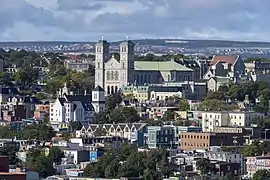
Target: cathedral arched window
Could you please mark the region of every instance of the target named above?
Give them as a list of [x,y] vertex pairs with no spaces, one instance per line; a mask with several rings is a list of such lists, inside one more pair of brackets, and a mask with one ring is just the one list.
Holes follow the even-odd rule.
[[114,94],[114,86],[111,86],[111,94]]
[[115,80],[117,80],[118,82],[119,78],[119,72],[117,70],[115,73]]
[[100,68],[100,62],[97,63],[97,68]]
[[170,79],[170,75],[168,75],[168,81],[172,80]]
[[138,73],[137,75],[136,82],[139,83],[140,83],[140,78]]
[[190,79],[190,75],[187,75],[187,81],[188,81],[192,80]]
[[183,78],[185,82],[186,80],[186,75],[184,73]]
[[111,80],[111,76],[110,71],[107,71],[106,76],[107,76],[107,80],[110,81]]
[[114,71],[111,71],[111,80],[114,81],[115,80],[115,76]]
[[107,86],[107,94],[110,94],[110,86]]
[[147,75],[145,73],[144,77],[144,81],[145,83],[148,82],[147,79]]
[[125,64],[126,63],[122,62],[122,68],[125,68]]
[[151,75],[149,73],[148,78],[148,82],[151,83]]
[[143,79],[143,75],[141,74],[140,78],[140,82],[143,83],[144,83]]
[[115,87],[115,93],[119,92],[118,91],[118,87],[116,85]]

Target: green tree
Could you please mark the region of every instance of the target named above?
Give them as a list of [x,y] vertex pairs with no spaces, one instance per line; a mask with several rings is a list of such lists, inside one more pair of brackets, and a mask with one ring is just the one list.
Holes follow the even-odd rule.
[[111,113],[109,115],[110,119],[109,119],[112,124],[112,122],[117,123],[132,123],[136,122],[140,120],[140,118],[136,109],[132,107],[119,107],[114,109],[113,109]]
[[12,82],[12,78],[10,74],[5,72],[1,72],[0,75],[0,84],[4,85],[5,86],[11,86],[12,84],[11,80]]
[[72,131],[81,130],[83,126],[81,122],[79,121],[73,121],[75,122],[70,122],[70,124],[69,125]]
[[203,158],[201,159],[199,159],[196,163],[197,168],[200,172],[201,175],[205,175],[212,172],[213,169],[209,159]]
[[216,99],[206,99],[200,103],[199,109],[202,110],[229,110],[238,109],[239,107],[235,105],[232,105],[228,104],[224,101]]
[[[232,173],[228,173],[221,179],[224,180],[235,180],[236,178]],[[237,179],[239,179],[238,177]]]
[[119,162],[120,161],[114,160],[111,162],[110,163],[106,168],[105,171],[105,177],[108,178],[114,178],[118,177],[118,173],[120,165]]
[[190,109],[190,107],[189,102],[185,99],[181,99],[179,103],[179,111],[186,111]]
[[98,112],[100,113],[95,113],[92,120],[92,123],[97,124],[104,124],[109,122],[109,120],[107,114],[103,112]]
[[254,141],[251,145],[247,146],[245,146],[243,150],[243,154],[245,157],[252,156],[259,156],[263,154],[265,154],[269,152],[270,152],[270,142],[266,141],[261,142],[259,141]]
[[51,147],[49,151],[49,153],[48,157],[55,163],[59,163],[63,160],[61,159],[64,158],[64,152],[57,147]]
[[10,165],[20,165],[21,163],[21,162],[18,158],[16,154],[18,150],[16,147],[14,147],[12,143],[10,145],[8,144],[2,147],[0,147],[0,156],[7,156],[9,157],[9,161]]
[[26,67],[21,69],[19,69],[19,71],[15,73],[15,81],[18,83],[23,85],[23,87],[28,87],[38,80],[39,76],[38,72],[35,68],[34,70],[31,66]]
[[261,169],[263,170],[257,170],[254,174],[252,178],[252,180],[269,180],[270,178],[270,171],[265,169]]
[[205,99],[210,100],[214,99],[219,100],[224,100],[222,101],[226,100],[226,97],[225,92],[221,91],[212,91],[208,92],[208,93]]
[[161,119],[161,120],[166,122],[167,121],[174,121],[175,119],[175,112],[171,111],[166,111],[162,118]]
[[54,174],[55,172],[54,168],[53,167],[53,160],[49,157],[44,155],[41,149],[37,149],[33,148],[28,152],[26,162],[26,167],[29,169],[33,169],[33,170],[38,172],[40,176],[40,177],[45,178]]
[[218,87],[218,91],[225,93],[227,93],[229,90],[229,88],[227,84],[223,84]]
[[116,102],[114,97],[111,95],[110,95],[106,97],[105,100],[105,109],[107,114],[111,112],[116,106]]
[[94,133],[94,136],[106,136],[106,132],[104,128],[97,128]]

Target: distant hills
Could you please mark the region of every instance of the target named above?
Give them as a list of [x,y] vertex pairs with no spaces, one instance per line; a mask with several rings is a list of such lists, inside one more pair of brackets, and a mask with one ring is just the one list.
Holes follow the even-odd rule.
[[[131,40],[138,45],[151,46],[163,46],[172,47],[193,48],[222,48],[226,47],[235,48],[246,48],[250,47],[257,48],[270,48],[270,42],[258,42],[236,41],[214,40],[189,40],[169,39],[141,39],[137,40]],[[35,46],[52,46],[69,45],[67,46],[78,44],[82,45],[86,44],[90,44],[91,45],[96,43],[94,42],[79,42],[57,41],[47,41],[41,42],[43,41],[37,42],[39,41],[35,42],[0,42],[0,47],[14,47]],[[116,42],[111,42],[112,45],[117,45],[122,41],[118,41]]]

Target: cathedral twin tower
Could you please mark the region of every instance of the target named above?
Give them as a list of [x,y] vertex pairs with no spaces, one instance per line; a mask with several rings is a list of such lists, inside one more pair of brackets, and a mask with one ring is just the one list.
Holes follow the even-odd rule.
[[135,73],[134,68],[134,48],[135,44],[130,41],[125,41],[119,44],[120,49],[119,53],[110,53],[109,49],[110,45],[107,41],[103,40],[96,43],[95,50],[95,87],[99,86],[103,88],[106,94],[113,94],[117,92],[124,86],[134,83],[134,77]]

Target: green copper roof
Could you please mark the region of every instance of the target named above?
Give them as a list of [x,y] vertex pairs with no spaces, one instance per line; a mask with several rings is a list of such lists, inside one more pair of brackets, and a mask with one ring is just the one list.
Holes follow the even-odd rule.
[[174,70],[179,71],[193,71],[193,70],[182,65],[176,62],[170,61],[159,62],[153,61],[135,61],[135,70],[154,71],[170,71]]

